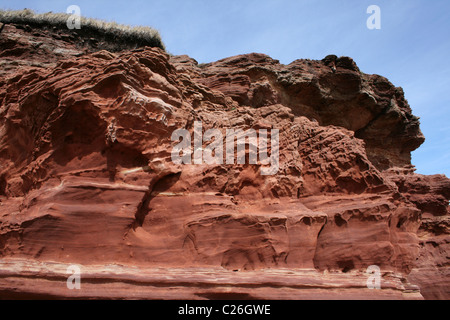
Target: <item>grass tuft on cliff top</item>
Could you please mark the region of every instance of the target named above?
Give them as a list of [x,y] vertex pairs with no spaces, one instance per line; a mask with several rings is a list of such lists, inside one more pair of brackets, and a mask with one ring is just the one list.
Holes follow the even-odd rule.
[[81,30],[76,29],[70,30],[67,26],[67,21],[72,14],[50,12],[41,14],[38,14],[29,9],[17,10],[4,10],[0,9],[0,22],[7,24],[9,23],[25,25],[29,25],[33,27],[53,27],[81,33],[85,31],[89,33],[96,33],[112,41],[118,41],[128,43],[133,43],[139,46],[159,47],[164,50],[166,49],[158,31],[150,27],[142,26],[131,26],[90,18],[80,17]]

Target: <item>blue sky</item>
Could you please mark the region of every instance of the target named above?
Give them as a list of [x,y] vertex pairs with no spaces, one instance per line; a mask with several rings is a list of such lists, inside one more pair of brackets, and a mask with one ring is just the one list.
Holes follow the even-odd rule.
[[[450,177],[450,41],[450,0],[238,0],[144,0],[113,1],[57,0],[0,0],[0,9],[18,9],[29,8],[41,13],[50,11],[65,12],[68,6],[74,4],[80,6],[82,15],[125,24],[151,26],[159,30],[169,52],[173,54],[187,54],[200,62],[209,62],[238,54],[254,52],[264,53],[287,64],[299,58],[321,59],[329,54],[343,55],[352,57],[364,73],[385,75],[394,85],[402,87],[415,115],[421,117],[421,128],[427,140],[413,155],[413,161],[418,173],[429,174],[443,173]],[[373,4],[381,7],[381,30],[370,30],[366,27],[367,7]]]

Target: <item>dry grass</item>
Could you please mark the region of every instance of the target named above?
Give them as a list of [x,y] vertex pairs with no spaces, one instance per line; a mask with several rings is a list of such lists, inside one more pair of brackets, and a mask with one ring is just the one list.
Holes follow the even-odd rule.
[[[101,20],[81,17],[81,30],[86,29],[92,32],[97,32],[102,35],[114,39],[114,41],[123,41],[137,43],[161,48],[165,50],[165,48],[158,31],[152,28],[143,26],[137,26],[133,27],[126,25],[119,24],[115,22],[109,22]],[[36,14],[31,9],[17,10],[0,10],[0,22],[6,23],[23,24],[27,24],[33,26],[65,28],[70,31],[67,26],[67,20],[72,15],[64,13],[50,13]]]

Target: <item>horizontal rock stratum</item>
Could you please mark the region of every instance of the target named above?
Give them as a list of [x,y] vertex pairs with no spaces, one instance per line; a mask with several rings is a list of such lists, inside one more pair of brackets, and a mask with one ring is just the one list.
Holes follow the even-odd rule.
[[[320,61],[300,59],[286,66],[264,54],[245,54],[202,65],[187,56],[171,56],[159,48],[146,47],[110,53],[94,38],[87,40],[63,31],[6,23],[0,37],[0,298],[26,298],[253,299],[316,299],[327,298],[408,299],[450,299],[449,243],[450,181],[444,175],[426,176],[414,173],[410,154],[424,142],[418,118],[414,116],[401,88],[395,87],[383,76],[363,74],[351,58],[330,56]],[[194,122],[202,122],[202,129],[279,130],[279,171],[273,175],[261,175],[259,164],[175,164],[170,156],[175,143],[171,133],[180,128],[194,134]],[[80,266],[82,290],[69,290],[65,284],[69,265]],[[378,266],[381,271],[381,289],[369,289],[366,285],[368,266]]]

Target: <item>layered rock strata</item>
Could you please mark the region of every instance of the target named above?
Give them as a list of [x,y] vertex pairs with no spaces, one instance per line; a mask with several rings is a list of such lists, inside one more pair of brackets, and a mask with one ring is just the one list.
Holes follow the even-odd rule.
[[[418,119],[413,115],[402,90],[381,76],[363,74],[351,58],[330,56],[321,61],[298,60],[286,66],[263,54],[246,54],[203,65],[186,56],[170,56],[161,49],[148,47],[116,52],[110,52],[55,32],[35,30],[7,23],[0,34],[0,263],[0,296],[5,297],[221,298],[225,297],[285,299],[290,298],[449,298],[448,261],[450,180],[443,176],[423,176],[414,173],[410,153],[424,142]],[[171,139],[174,130],[185,129],[193,136],[195,122],[201,122],[203,133],[210,129],[279,130],[279,169],[275,175],[261,175],[261,164],[174,164],[170,153],[178,142]],[[87,291],[68,291],[61,270],[72,264],[83,266],[87,280]],[[381,290],[371,290],[365,287],[366,269],[374,264],[382,271]],[[143,283],[158,286],[158,295],[142,289]],[[153,270],[158,276],[142,275],[142,279],[135,279],[143,270]]]

